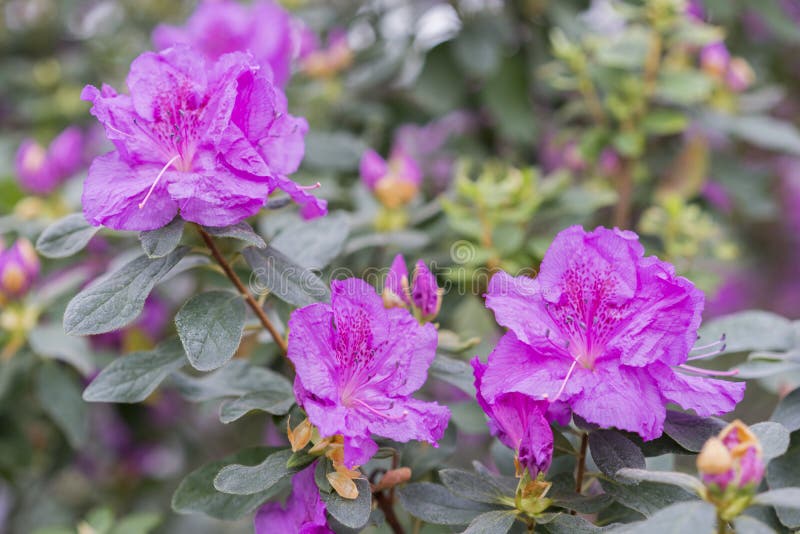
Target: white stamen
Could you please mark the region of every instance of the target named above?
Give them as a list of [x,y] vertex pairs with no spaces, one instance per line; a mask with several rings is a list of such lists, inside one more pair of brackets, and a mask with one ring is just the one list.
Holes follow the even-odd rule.
[[678,366],[678,369],[701,375],[708,376],[733,376],[739,373],[739,369],[733,369],[729,371],[718,371],[709,369],[705,369],[692,366],[684,364]]
[[151,195],[155,187],[159,181],[162,176],[166,171],[176,160],[180,158],[180,155],[176,155],[165,164],[158,174],[147,193],[143,201],[139,205],[139,209],[143,208]]
[[566,386],[567,382],[574,370],[579,360],[575,359],[569,369],[567,374],[565,377],[559,390],[555,396],[552,402],[554,402],[558,400],[563,392]]

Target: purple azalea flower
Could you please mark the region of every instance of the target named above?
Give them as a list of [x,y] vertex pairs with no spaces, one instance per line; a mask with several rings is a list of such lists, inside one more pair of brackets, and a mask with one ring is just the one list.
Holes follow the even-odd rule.
[[704,301],[703,294],[689,280],[675,275],[673,266],[654,257],[646,257],[635,232],[598,228],[590,233],[575,225],[559,233],[546,253],[537,278],[516,277],[500,272],[491,279],[485,301],[499,323],[509,329],[490,355],[483,383],[483,396],[492,401],[503,393],[516,392],[567,403],[574,413],[595,424],[635,432],[648,441],[662,434],[667,403],[675,403],[704,417],[729,412],[742,397],[746,384],[706,378],[708,371],[684,364],[696,339]]
[[401,442],[424,440],[435,446],[443,434],[449,419],[449,409],[434,402],[423,402],[410,396],[425,383],[428,368],[435,355],[437,343],[437,333],[433,324],[420,325],[407,310],[399,308],[386,309],[373,288],[361,279],[351,279],[331,281],[331,303],[313,304],[294,311],[289,322],[288,356],[296,368],[295,395],[322,437],[344,436],[344,463],[349,468],[366,463],[379,448],[370,436],[377,435]]
[[700,62],[703,70],[717,77],[724,77],[728,69],[731,59],[730,54],[726,46],[721,40],[703,47],[700,52]]
[[422,178],[422,172],[417,162],[401,148],[396,147],[392,152],[388,161],[383,158],[374,150],[367,150],[362,157],[360,164],[360,175],[367,188],[372,191],[382,204],[388,208],[397,208],[406,204],[416,197]]
[[686,15],[691,19],[701,22],[705,20],[705,10],[703,4],[700,0],[689,0],[686,5],[685,10]]
[[321,47],[317,37],[310,29],[305,29],[300,37],[300,56],[303,69],[309,76],[319,78],[330,78],[350,66],[353,60],[353,52],[348,43],[346,31],[339,29],[332,30],[328,36],[328,42],[326,47]]
[[326,505],[321,499],[314,479],[315,463],[310,466],[294,475],[292,479],[292,491],[284,507],[279,502],[270,502],[263,505],[255,516],[254,523],[255,534],[271,534],[276,532],[306,534],[334,534],[333,530],[328,527],[325,513]]
[[203,0],[183,27],[161,24],[153,31],[153,41],[156,48],[161,50],[177,45],[188,45],[204,54],[212,62],[230,52],[250,52],[258,64],[271,70],[275,84],[283,87],[290,77],[292,60],[295,52],[297,38],[292,16],[277,3],[269,0],[259,0],[248,6],[234,0]]
[[10,247],[4,251],[0,245],[0,304],[10,300],[18,299],[25,295],[37,278],[40,270],[40,263],[37,255],[31,243],[26,238],[20,238]]
[[755,74],[747,61],[739,57],[733,57],[730,62],[727,70],[725,74],[725,82],[732,91],[736,92],[740,92],[745,90],[751,86],[755,80]]
[[405,259],[400,253],[394,259],[385,281],[382,297],[386,307],[401,307],[412,306],[422,320],[429,321],[437,317],[442,301],[442,293],[437,284],[436,278],[422,260],[418,260],[410,286]]
[[54,190],[67,178],[71,176],[80,169],[83,164],[84,140],[83,135],[77,127],[68,127],[57,136],[46,149],[32,139],[24,139],[17,152],[15,162],[15,167],[18,179],[22,188],[31,193],[45,195],[50,193]]
[[527,469],[534,480],[540,472],[546,472],[549,468],[553,454],[553,435],[546,414],[548,410],[548,401],[535,399],[528,395],[517,392],[504,393],[497,396],[491,403],[482,394],[483,379],[487,366],[481,363],[479,358],[475,357],[471,362],[474,372],[478,403],[489,418],[489,426],[491,433],[507,446],[515,451],[519,470]]
[[308,128],[306,120],[288,115],[286,97],[252,61],[251,56],[241,53],[227,54],[212,64],[188,47],[175,47],[156,53],[144,53],[133,62],[127,80],[131,96],[119,94],[109,86],[84,88],[82,97],[94,103],[91,111],[106,128],[106,134],[117,150],[96,158],[90,167],[83,194],[84,215],[93,224],[123,230],[154,230],[170,222],[178,211],[185,220],[208,226],[222,226],[234,224],[258,212],[270,192],[280,187],[305,208],[304,213],[311,216],[325,214],[325,204],[285,177],[297,169],[304,154],[304,136]]

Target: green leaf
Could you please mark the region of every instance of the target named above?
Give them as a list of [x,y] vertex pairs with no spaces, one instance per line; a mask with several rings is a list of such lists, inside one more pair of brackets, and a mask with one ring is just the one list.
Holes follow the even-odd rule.
[[684,534],[688,532],[709,533],[714,531],[716,523],[716,510],[712,505],[703,501],[693,501],[673,504],[657,512],[645,521],[620,526],[609,531],[615,533],[641,533],[645,532],[649,534]]
[[265,248],[267,245],[263,238],[255,232],[251,226],[244,221],[234,225],[223,227],[204,227],[206,232],[215,237],[236,239],[244,242],[257,248]]
[[236,399],[231,400],[223,404],[220,410],[220,422],[227,424],[239,419],[251,411],[256,410],[279,416],[287,414],[296,401],[290,387],[287,381],[287,388],[279,387],[274,390],[268,391],[258,391],[246,394]]
[[234,495],[220,492],[214,488],[214,479],[221,469],[230,464],[258,465],[278,449],[267,447],[259,447],[244,450],[218,461],[211,462],[202,466],[191,473],[182,481],[173,495],[172,502],[172,509],[179,513],[202,513],[211,517],[224,520],[234,520],[251,513],[265,501],[278,493],[283,489],[281,484],[274,485],[269,490],[251,495]]
[[603,66],[628,70],[634,70],[642,67],[645,61],[650,40],[650,32],[635,26],[614,36],[605,44],[599,48],[595,58],[598,64]]
[[[689,493],[680,487],[648,481],[642,481],[635,485],[617,483],[613,481],[602,480],[601,484],[606,493],[610,494],[617,502],[648,517],[668,506],[677,502],[695,500],[696,496]],[[617,476],[622,477],[621,473]]]
[[[789,450],[783,455],[772,460],[767,466],[766,478],[769,489],[773,491],[781,489],[800,486],[800,433],[795,432],[793,436]],[[790,529],[800,528],[800,512],[791,508],[777,507],[775,511],[781,523]]]
[[150,231],[140,232],[139,237],[142,248],[146,255],[151,258],[161,258],[172,252],[179,244],[183,235],[184,225],[184,221],[178,215],[170,223],[158,229]]
[[151,351],[130,353],[119,357],[113,361],[90,383],[83,393],[83,400],[90,402],[104,402],[133,403],[140,402],[146,399],[170,373],[181,367],[185,362],[183,349],[179,341],[174,338],[164,342]]
[[463,361],[455,359],[440,353],[437,353],[429,369],[429,374],[434,377],[457,387],[474,398],[475,394],[474,379],[472,368],[469,364]]
[[482,514],[473,519],[463,534],[482,534],[486,533],[499,534],[505,534],[510,530],[516,519],[516,514],[512,511],[490,511]]
[[800,132],[792,123],[764,115],[739,116],[713,115],[706,118],[712,127],[719,129],[753,145],[764,149],[796,155],[800,155]]
[[66,216],[53,223],[44,230],[37,240],[36,248],[39,253],[48,258],[62,258],[70,256],[83,249],[101,228],[89,225],[82,213],[75,213]]
[[358,530],[362,529],[368,523],[371,511],[372,497],[369,481],[362,478],[354,480],[358,490],[358,497],[355,499],[344,499],[335,492],[325,493],[320,493],[321,498],[326,502],[326,511],[343,526],[353,529]]
[[192,377],[179,372],[173,373],[172,379],[183,396],[191,402],[200,402],[227,397],[239,397],[254,392],[280,390],[290,387],[286,378],[278,373],[262,367],[257,367],[244,360],[234,359],[220,369],[200,377]]
[[299,470],[287,467],[287,463],[292,454],[290,448],[272,453],[262,463],[255,465],[245,465],[237,464],[227,465],[221,469],[214,479],[214,488],[224,493],[238,495],[251,495],[268,491],[283,480]]
[[555,518],[542,525],[537,525],[536,531],[542,530],[550,534],[579,534],[599,532],[607,529],[596,526],[584,518],[567,514],[558,514]]
[[790,432],[782,424],[771,422],[761,422],[750,426],[750,429],[757,437],[762,446],[763,456],[766,462],[772,459],[782,455],[787,451],[790,443]]
[[87,339],[67,335],[64,331],[62,326],[57,324],[37,325],[29,334],[28,339],[32,350],[40,356],[63,361],[71,365],[84,376],[92,374],[96,366],[91,354],[91,348]]
[[629,468],[644,469],[646,464],[644,454],[636,445],[618,432],[611,430],[598,430],[589,433],[589,445],[592,458],[603,473],[613,478],[620,469]]
[[69,335],[87,335],[104,333],[124,327],[136,319],[143,309],[145,300],[155,286],[179,261],[189,251],[189,247],[180,247],[163,258],[151,259],[143,255],[138,257],[121,268],[90,285],[71,300],[66,309],[64,316],[64,328]]
[[503,489],[490,478],[486,476],[458,469],[444,469],[439,472],[439,475],[446,488],[454,495],[465,498],[472,501],[492,504],[499,503],[501,497],[507,497]]
[[461,69],[469,75],[477,77],[488,77],[495,73],[499,67],[502,53],[501,42],[498,38],[498,25],[493,17],[483,16],[473,20],[469,20],[453,42],[452,52]]
[[246,248],[241,252],[253,271],[251,278],[251,286],[257,293],[270,292],[282,300],[294,306],[300,307],[329,299],[329,293],[328,286],[317,276],[307,269],[295,263],[278,250],[269,246],[265,249]]
[[111,534],[148,534],[155,530],[163,520],[160,515],[156,513],[138,513],[127,516],[119,521],[111,530]]
[[234,292],[218,290],[197,294],[184,304],[175,317],[176,329],[191,365],[198,370],[207,371],[219,368],[232,358],[239,346],[244,331],[246,310],[243,298]]
[[668,471],[649,471],[644,469],[628,468],[623,468],[617,472],[618,477],[639,481],[646,481],[677,486],[691,492],[698,493],[702,491],[703,485],[698,479],[690,475],[684,473]]
[[778,404],[770,419],[781,424],[791,432],[800,431],[800,388],[796,388],[783,398]]
[[308,132],[305,139],[306,149],[303,166],[309,168],[328,172],[333,171],[346,172],[357,171],[361,157],[367,148],[366,144],[359,138],[345,132],[324,132],[313,130]]
[[113,511],[109,508],[105,507],[97,508],[90,511],[86,517],[86,521],[92,528],[95,533],[100,534],[104,534],[108,533],[113,525],[115,520]]
[[733,520],[734,527],[736,534],[774,534],[776,531],[771,527],[755,518],[746,515],[742,515]]
[[528,93],[530,86],[527,76],[528,68],[520,56],[516,55],[504,60],[497,74],[486,80],[483,94],[483,98],[494,122],[494,126],[499,130],[502,136],[516,142],[525,143],[534,141],[536,137],[536,120]]
[[488,434],[489,432],[486,415],[477,403],[473,401],[464,401],[466,402],[452,403],[448,405],[451,411],[451,422],[455,424],[459,429],[469,434]]
[[438,470],[447,459],[455,452],[457,432],[455,425],[448,425],[442,438],[439,440],[437,448],[431,447],[427,442],[412,441],[398,445],[402,459],[402,465],[409,467],[412,471],[412,476],[413,480],[417,480],[432,471]]
[[666,419],[664,425],[664,433],[675,441],[682,447],[691,452],[699,452],[707,440],[711,437],[719,433],[724,427],[725,423],[721,420],[709,418],[702,418],[692,414],[671,410],[667,410]]
[[285,227],[270,241],[270,246],[298,265],[307,269],[315,270],[324,269],[342,250],[349,233],[349,217],[346,212],[338,211],[329,214],[325,217],[319,218],[309,221],[300,220]]
[[643,120],[643,127],[647,133],[655,135],[669,135],[683,132],[688,127],[688,118],[682,111],[662,109],[650,112]]
[[406,485],[398,490],[399,499],[405,510],[413,516],[430,523],[442,525],[467,525],[476,517],[482,513],[492,509],[487,505],[470,501],[454,495],[444,487],[433,483],[423,482]]
[[713,90],[713,82],[708,76],[698,71],[686,70],[676,71],[662,70],[659,76],[656,87],[656,95],[660,98],[675,104],[684,105],[689,105],[698,104],[709,98]]
[[71,446],[77,450],[87,441],[89,429],[89,422],[85,403],[82,400],[80,386],[75,377],[64,368],[54,363],[46,363],[40,367],[37,375],[36,388],[37,396],[43,409],[63,432]]
[[719,339],[725,334],[726,353],[771,350],[786,350],[792,347],[794,334],[791,321],[774,313],[756,310],[748,310],[714,319],[702,325],[699,332],[701,340],[706,344]]
[[800,510],[800,488],[794,487],[788,487],[773,490],[758,494],[753,501],[756,504]]

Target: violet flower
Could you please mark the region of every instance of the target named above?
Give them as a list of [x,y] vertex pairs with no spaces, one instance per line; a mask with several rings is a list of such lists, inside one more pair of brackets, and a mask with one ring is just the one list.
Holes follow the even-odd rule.
[[290,78],[292,61],[295,51],[297,37],[292,15],[277,3],[270,0],[259,0],[248,6],[234,0],[203,0],[182,27],[163,24],[156,27],[153,33],[153,41],[156,48],[161,50],[177,45],[189,45],[206,56],[212,63],[225,54],[233,52],[249,52],[260,66],[267,68],[272,72],[273,82],[282,88]]
[[434,402],[423,402],[410,396],[424,384],[437,347],[437,333],[433,324],[420,325],[407,310],[398,308],[386,309],[373,288],[363,280],[351,278],[331,281],[331,303],[316,303],[294,311],[289,322],[288,356],[296,368],[294,388],[298,402],[323,438],[341,435],[344,440],[344,464],[349,468],[366,463],[379,448],[371,436],[377,435],[401,442],[412,440],[426,441],[436,447],[449,421],[449,409]]
[[527,469],[532,479],[536,479],[537,475],[548,470],[553,457],[553,434],[546,416],[549,402],[543,399],[538,400],[528,395],[518,392],[502,393],[491,402],[487,401],[482,392],[483,379],[487,366],[481,363],[479,358],[475,357],[471,362],[473,367],[478,403],[489,418],[488,424],[492,435],[496,436],[502,443],[515,451],[515,462],[517,466],[517,476],[522,476],[522,471]]
[[314,477],[316,462],[294,475],[292,479],[292,491],[284,507],[279,502],[270,502],[263,505],[259,510],[254,519],[254,528],[255,534],[291,533],[306,534],[334,534],[333,530],[328,527],[325,513],[326,505],[321,499]]
[[432,321],[438,315],[442,301],[442,290],[438,287],[436,278],[421,259],[417,261],[411,284],[409,282],[405,259],[402,254],[398,254],[394,259],[385,281],[382,297],[386,307],[405,307],[410,306],[416,317],[425,322]]
[[485,301],[501,325],[509,328],[489,357],[482,394],[491,402],[504,393],[517,392],[568,404],[572,412],[597,425],[635,432],[647,441],[662,435],[667,403],[675,403],[704,417],[729,412],[742,398],[746,384],[706,378],[713,372],[685,364],[710,354],[689,355],[696,340],[703,307],[704,295],[689,280],[675,275],[673,266],[654,257],[646,257],[635,232],[598,228],[590,233],[575,225],[558,234],[543,259],[538,278],[516,277],[500,272],[491,279]]
[[742,421],[736,420],[724,428],[719,435],[711,438],[704,445],[697,458],[697,466],[708,492],[706,498],[717,505],[724,515],[733,516],[737,515],[755,493],[764,476],[765,468],[761,444],[751,430]]
[[40,261],[31,243],[26,238],[18,238],[10,248],[3,250],[0,242],[0,304],[20,298],[25,295],[37,278],[40,271]]
[[348,43],[346,31],[339,29],[332,30],[328,36],[328,42],[326,47],[321,47],[317,36],[309,28],[304,28],[300,36],[300,61],[303,69],[309,76],[317,78],[331,78],[351,65],[353,60],[353,52]]
[[28,192],[41,195],[45,195],[50,193],[81,168],[83,164],[83,151],[84,140],[83,135],[79,129],[73,126],[67,128],[56,137],[46,149],[32,139],[24,139],[17,152],[15,162],[15,168],[20,186]]
[[380,202],[389,209],[398,208],[410,202],[416,197],[422,178],[422,173],[416,161],[401,148],[394,148],[388,160],[383,159],[375,150],[367,150],[362,157],[359,168],[362,180],[369,190],[373,192]]
[[133,61],[127,81],[131,96],[119,94],[109,86],[85,88],[81,97],[94,103],[91,111],[105,127],[108,138],[114,143],[116,150],[96,158],[90,167],[82,198],[84,213],[90,223],[121,230],[153,230],[168,224],[178,211],[183,219],[207,226],[224,226],[234,224],[258,212],[270,192],[279,188],[304,207],[303,214],[310,217],[324,214],[327,206],[285,176],[297,170],[304,153],[304,136],[308,127],[305,120],[288,115],[286,97],[253,62],[251,56],[241,53],[228,54],[211,64],[189,47],[175,47],[156,53],[146,52]]

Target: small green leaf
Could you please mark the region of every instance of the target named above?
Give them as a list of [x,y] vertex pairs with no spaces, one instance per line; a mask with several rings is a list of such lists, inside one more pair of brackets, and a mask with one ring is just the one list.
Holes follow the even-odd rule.
[[618,470],[625,468],[645,469],[645,455],[636,445],[621,434],[613,430],[599,430],[589,433],[589,445],[592,458],[603,473],[615,479]]
[[774,534],[776,530],[755,518],[746,515],[742,515],[733,520],[733,522],[736,534]]
[[369,520],[371,511],[372,497],[369,481],[362,478],[354,480],[358,490],[358,497],[355,499],[344,499],[335,492],[325,493],[321,493],[321,498],[326,502],[326,511],[342,525],[349,528],[358,530],[363,528]]
[[772,459],[782,455],[787,451],[790,443],[790,432],[782,424],[771,422],[760,422],[751,426],[750,429],[757,437],[762,446],[763,457],[766,462]]
[[462,534],[482,534],[486,533],[499,534],[505,534],[510,530],[516,519],[516,514],[512,511],[509,510],[505,511],[492,511],[481,514],[471,521],[468,527]]
[[472,501],[492,504],[499,503],[501,497],[508,497],[504,489],[494,482],[491,478],[487,476],[458,469],[445,469],[438,472],[444,486],[455,495]]
[[298,265],[307,269],[318,270],[327,266],[342,250],[349,233],[349,216],[344,212],[338,211],[329,214],[325,217],[307,221],[300,220],[285,227],[270,241],[270,247],[274,248]]
[[214,479],[221,469],[230,464],[256,465],[275,452],[277,448],[263,447],[244,450],[218,461],[211,462],[202,466],[191,473],[180,483],[172,498],[172,509],[179,513],[202,513],[211,517],[224,520],[234,520],[251,513],[265,501],[280,492],[283,488],[283,484],[276,484],[266,491],[246,496],[222,493],[214,488]]
[[617,476],[621,478],[625,478],[638,481],[646,481],[677,486],[695,493],[700,493],[703,489],[703,484],[696,478],[690,475],[684,473],[668,471],[649,471],[644,469],[630,468],[624,468],[617,471]]
[[43,409],[64,433],[73,448],[78,449],[85,443],[88,437],[89,425],[86,407],[81,398],[80,386],[75,377],[66,369],[54,363],[46,363],[40,367],[37,377],[37,395]]
[[234,359],[218,370],[200,377],[192,377],[179,372],[173,373],[172,379],[183,396],[191,402],[200,402],[227,397],[238,397],[260,391],[277,391],[286,390],[291,391],[291,386],[285,377],[271,370],[261,367],[257,367],[244,360]]
[[710,343],[725,336],[726,353],[771,350],[786,350],[792,347],[794,334],[791,321],[774,313],[756,310],[749,310],[713,319],[703,324],[699,332],[701,340],[705,343]]
[[335,133],[312,130],[306,136],[306,153],[302,166],[327,172],[333,171],[348,172],[357,170],[362,155],[367,148],[364,142],[351,134],[343,132],[335,132]]
[[36,244],[37,251],[44,256],[50,258],[62,258],[70,256],[84,248],[101,227],[90,226],[82,213],[74,213],[56,221],[46,228],[38,238]]
[[470,434],[488,434],[489,432],[486,415],[477,403],[473,401],[462,402],[449,404],[451,412],[451,421],[461,430]]
[[175,316],[175,325],[190,364],[195,368],[202,371],[209,371],[219,368],[232,358],[239,346],[244,331],[246,310],[243,298],[238,294],[228,291],[211,291],[194,296],[185,303]]
[[183,235],[184,225],[184,221],[178,216],[170,223],[158,229],[144,232],[140,232],[139,237],[143,250],[148,257],[153,258],[161,258],[172,252],[179,244]]
[[64,328],[69,335],[87,335],[104,333],[124,327],[137,318],[142,310],[147,297],[155,286],[178,262],[189,251],[189,247],[180,247],[163,258],[151,259],[143,255],[135,259],[124,266],[87,287],[71,300],[66,309],[64,316]]
[[39,325],[31,331],[28,337],[32,350],[40,356],[60,360],[70,364],[84,376],[92,374],[96,366],[91,354],[91,350],[88,340],[84,338],[69,336],[65,333],[62,326],[57,324]]
[[756,504],[800,510],[800,488],[794,487],[788,487],[768,491],[757,495],[753,502]]
[[703,418],[692,414],[671,410],[667,410],[666,419],[664,425],[664,433],[675,441],[682,447],[691,452],[699,452],[707,440],[711,437],[719,433],[725,425],[724,421],[712,418]]
[[537,522],[537,531],[542,530],[550,534],[585,534],[604,531],[606,529],[596,526],[584,518],[567,514],[558,514],[557,516],[540,527]]
[[688,118],[682,111],[662,109],[650,112],[643,120],[643,127],[647,133],[655,135],[670,135],[683,132],[688,127]]
[[430,523],[441,525],[467,525],[481,513],[493,510],[489,505],[470,501],[454,495],[444,487],[436,484],[425,482],[421,482],[407,485],[399,489],[398,493],[401,503],[405,510],[413,516]]
[[285,415],[295,403],[295,399],[290,386],[287,381],[285,388],[281,382],[281,385],[273,390],[267,391],[256,391],[231,400],[223,404],[220,410],[220,422],[227,424],[239,419],[251,411],[262,411],[274,415]]
[[90,402],[104,402],[133,403],[140,402],[146,399],[170,373],[181,367],[185,362],[183,349],[178,339],[172,339],[161,344],[152,351],[142,352],[136,352],[121,356],[114,360],[90,383],[83,393],[83,400]]
[[616,533],[641,533],[645,532],[649,534],[684,534],[688,532],[696,532],[700,533],[713,532],[716,522],[716,509],[710,504],[703,501],[693,501],[673,504],[657,512],[645,521],[620,526],[610,531]]
[[235,225],[223,227],[204,227],[205,231],[215,237],[237,239],[257,248],[265,248],[267,245],[263,238],[256,233],[250,225],[245,222],[241,222]]
[[278,250],[269,246],[264,249],[246,248],[241,252],[253,271],[251,278],[251,286],[259,293],[268,291],[284,301],[294,306],[300,307],[329,299],[329,290],[327,285],[317,276],[309,270],[295,263]]
[[698,71],[683,70],[677,71],[662,70],[657,81],[656,94],[658,97],[675,104],[684,105],[698,104],[709,98],[713,90],[713,82],[708,76]]
[[452,358],[441,353],[437,353],[429,369],[429,374],[434,377],[457,387],[474,398],[475,395],[474,378],[471,366],[466,362]]
[[781,424],[791,432],[800,431],[800,388],[796,388],[783,398],[778,404],[770,419]]
[[214,479],[214,487],[220,492],[237,495],[251,495],[267,491],[284,479],[295,473],[299,469],[287,467],[287,463],[292,454],[291,450],[287,449],[275,452],[266,458],[262,463],[252,466],[237,464],[227,465],[221,469]]

